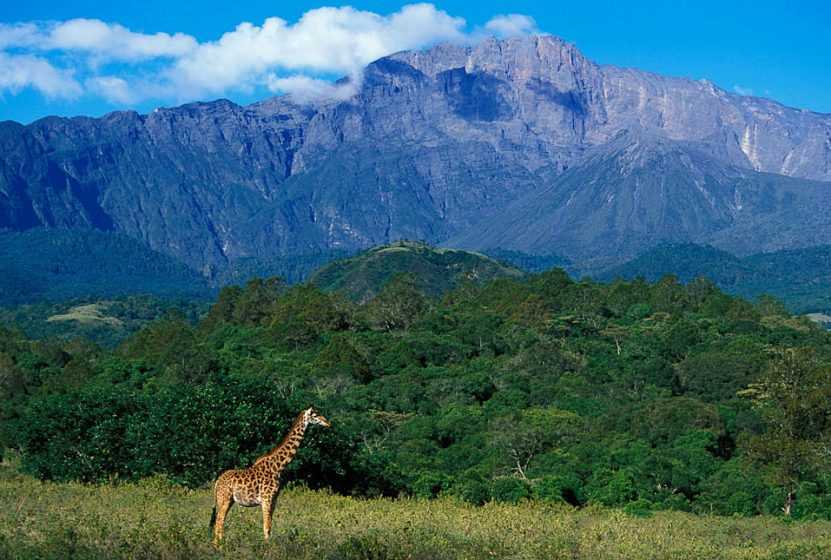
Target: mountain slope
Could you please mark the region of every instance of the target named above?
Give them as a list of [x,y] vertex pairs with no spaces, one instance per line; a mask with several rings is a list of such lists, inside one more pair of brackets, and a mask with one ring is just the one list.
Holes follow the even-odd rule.
[[485,220],[478,226],[448,242],[456,246],[481,250],[498,247],[539,254],[555,251],[581,264],[585,270],[599,269],[620,263],[662,243],[691,241],[708,243],[741,254],[831,242],[831,183],[808,181],[742,169],[714,158],[698,144],[673,141],[643,131],[623,133],[609,143],[589,151],[581,162],[554,179],[545,187],[521,197],[502,211],[497,218]]
[[[549,35],[501,40],[489,39],[473,46],[440,45],[425,52],[400,52],[369,64],[355,96],[347,100],[302,103],[285,96],[242,107],[225,100],[155,110],[147,115],[119,111],[100,118],[46,118],[27,126],[0,122],[0,231],[83,228],[123,234],[184,263],[211,279],[221,278],[241,262],[269,262],[294,255],[357,250],[403,238],[423,239],[434,244],[460,239],[473,246],[532,249],[600,263],[623,259],[658,241],[701,240],[747,252],[808,242],[805,227],[787,219],[788,235],[780,235],[788,196],[797,204],[826,203],[814,181],[831,181],[831,117],[725,92],[707,83],[600,65],[585,58],[574,46]],[[537,208],[537,217],[514,243],[503,209],[524,204]],[[647,138],[636,151],[638,162],[634,175],[616,163],[621,135]],[[635,193],[638,180],[650,185],[644,202],[609,209],[608,196],[614,192]],[[746,204],[737,216],[735,193],[778,203],[777,212],[755,214],[764,204]],[[748,234],[759,226],[766,237],[757,247]],[[665,169],[671,171],[673,185],[660,186]],[[487,245],[476,240],[485,224]],[[591,178],[605,184],[583,189]],[[710,182],[696,195],[699,180]],[[681,196],[664,197],[671,187]]]
[[399,242],[389,245],[375,248],[350,258],[332,262],[313,274],[309,281],[326,291],[337,291],[356,301],[366,301],[375,295],[397,274],[411,274],[419,288],[428,295],[438,296],[459,286],[464,282],[484,283],[497,278],[521,278],[526,274],[518,269],[482,255],[465,251],[434,248],[418,242]]
[[149,250],[145,245],[122,235],[92,231],[38,229],[20,233],[0,233],[0,306],[39,301],[63,301],[68,299],[89,297],[104,298],[137,293],[172,297],[207,298],[213,293],[204,278],[171,257]]
[[611,280],[616,278],[631,279],[639,276],[653,282],[666,274],[674,274],[683,282],[688,282],[698,277],[707,277],[727,292],[749,298],[754,298],[763,294],[773,295],[785,303],[792,311],[800,313],[831,311],[831,246],[827,245],[805,249],[781,251],[751,255],[742,258],[709,246],[689,244],[663,245],[640,255],[636,259],[598,275],[598,279]]

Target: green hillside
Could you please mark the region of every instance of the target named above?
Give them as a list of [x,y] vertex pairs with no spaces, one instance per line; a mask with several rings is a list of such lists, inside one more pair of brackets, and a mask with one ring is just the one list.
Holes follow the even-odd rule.
[[521,270],[480,254],[466,251],[433,247],[419,242],[403,241],[375,248],[350,258],[335,261],[323,267],[310,277],[310,282],[325,291],[341,293],[355,301],[367,301],[375,295],[395,276],[403,273],[412,275],[418,288],[429,296],[438,296],[467,282],[483,284],[496,278],[520,278],[525,275]]
[[146,294],[179,297],[209,297],[212,292],[204,278],[175,259],[151,250],[138,241],[117,233],[88,230],[32,230],[20,233],[10,232],[0,233],[0,306],[47,301],[59,302],[74,298],[107,298],[125,295]]
[[569,259],[556,254],[538,255],[529,254],[518,251],[502,249],[489,249],[483,252],[490,257],[495,259],[512,265],[524,271],[536,273],[546,271],[556,267],[568,270],[574,265]]
[[748,298],[755,298],[763,294],[771,295],[781,300],[792,311],[798,313],[825,312],[831,310],[831,246],[824,246],[757,254],[742,258],[712,247],[692,244],[662,245],[645,253],[625,264],[600,275],[600,279],[609,280],[615,278],[630,279],[640,277],[653,281],[671,273],[684,283],[699,277],[709,278],[725,291]]
[[103,300],[93,299],[77,299],[55,302],[43,302],[4,307],[0,307],[0,324],[18,329],[33,339],[55,338],[68,340],[78,338],[84,339],[106,347],[113,347],[148,324],[172,313],[181,316],[189,322],[196,322],[209,306],[208,300],[201,298],[171,298],[148,295],[130,295]]
[[293,284],[305,281],[310,275],[323,266],[337,259],[347,258],[355,253],[342,250],[329,250],[309,253],[299,253],[286,256],[271,258],[256,258],[252,257],[237,259],[230,262],[228,268],[220,271],[215,280],[215,284],[221,285],[243,284],[252,278],[278,276],[288,283]]

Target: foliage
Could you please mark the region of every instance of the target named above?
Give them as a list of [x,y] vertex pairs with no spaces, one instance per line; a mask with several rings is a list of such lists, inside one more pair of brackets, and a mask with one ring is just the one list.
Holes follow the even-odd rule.
[[700,277],[707,277],[727,292],[748,298],[766,298],[769,304],[772,300],[766,293],[777,297],[792,311],[802,313],[818,311],[831,311],[831,278],[828,273],[831,262],[831,245],[769,252],[740,257],[712,247],[689,244],[663,245],[645,252],[629,262],[597,275],[602,279],[642,277],[654,281],[667,274],[675,274],[685,283]]
[[113,347],[146,325],[172,312],[179,314],[189,322],[195,323],[209,306],[207,298],[170,298],[147,295],[130,295],[105,300],[89,299],[71,299],[57,303],[43,302],[0,308],[0,324],[17,327],[28,336],[37,339],[59,338],[63,339],[84,338],[106,347]]
[[404,273],[409,274],[416,288],[428,296],[439,296],[466,283],[483,284],[500,277],[521,278],[524,272],[512,266],[473,252],[432,247],[424,243],[411,241],[400,241],[386,246],[378,247],[349,258],[335,261],[321,268],[310,277],[310,281],[325,291],[338,291],[353,300],[363,302],[375,296],[396,276]]
[[389,331],[406,330],[422,316],[428,308],[428,303],[425,297],[417,288],[414,278],[410,275],[401,274],[393,277],[371,301],[367,308],[367,313],[373,325],[382,330]]
[[273,277],[280,277],[290,284],[303,282],[318,269],[332,261],[349,257],[354,251],[338,250],[320,250],[315,252],[307,253],[292,252],[291,254],[274,258],[252,257],[238,258],[230,262],[228,268],[219,271],[215,280],[217,284],[222,286],[244,283],[254,278]]
[[36,229],[24,232],[0,232],[0,306],[10,306],[44,301],[61,302],[70,299],[103,299],[136,294],[136,287],[141,286],[142,293],[173,298],[204,298],[211,294],[207,280],[172,257],[151,250],[139,241],[120,234],[90,230]]
[[827,469],[831,462],[828,450],[831,437],[831,411],[828,406],[831,395],[831,369],[819,362],[811,348],[789,348],[776,351],[763,376],[742,393],[751,399],[766,425],[766,432],[752,436],[749,446],[751,456],[764,466],[772,482],[787,489],[785,513],[790,514],[792,501],[801,481]]
[[508,263],[522,270],[534,273],[542,272],[556,267],[565,268],[572,264],[567,258],[555,254],[541,255],[534,255],[523,253],[519,251],[500,249],[496,248],[486,250],[486,255],[503,262]]
[[207,484],[224,469],[246,465],[278,441],[298,410],[314,404],[334,423],[330,430],[311,430],[287,476],[308,485],[360,496],[456,497],[473,503],[538,501],[554,504],[618,506],[635,516],[669,510],[745,515],[779,513],[788,493],[797,496],[790,515],[799,519],[831,516],[831,483],[819,461],[827,433],[825,373],[831,360],[831,334],[791,316],[770,300],[754,304],[722,294],[712,283],[697,281],[685,285],[670,276],[655,283],[573,281],[560,269],[524,278],[501,278],[482,284],[464,283],[438,299],[419,292],[417,278],[396,275],[373,297],[360,305],[311,285],[288,286],[275,279],[252,280],[243,287],[225,287],[208,313],[196,324],[174,313],[153,321],[111,351],[67,340],[34,341],[8,328],[0,336],[1,445],[20,451],[22,470],[45,479],[95,482],[161,476],[190,488]]

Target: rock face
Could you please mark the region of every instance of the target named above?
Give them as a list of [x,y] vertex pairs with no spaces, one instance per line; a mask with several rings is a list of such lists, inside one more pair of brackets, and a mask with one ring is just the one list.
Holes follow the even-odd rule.
[[585,271],[601,270],[632,258],[661,242],[670,243],[692,242],[710,244],[740,255],[831,243],[831,184],[757,172],[731,165],[713,157],[698,144],[674,141],[648,133],[621,132],[615,139],[589,150],[577,165],[562,173],[542,188],[522,196],[494,216],[449,241],[450,246],[483,248],[498,247],[534,254],[544,254],[556,251],[573,259]]
[[[796,224],[794,210],[810,203],[815,211],[828,206],[831,182],[831,116],[788,108],[767,100],[732,95],[706,83],[593,64],[571,45],[549,35],[498,41],[490,38],[472,47],[441,45],[427,51],[398,53],[369,64],[355,96],[347,101],[300,104],[284,96],[243,107],[224,100],[156,110],[147,115],[119,111],[100,118],[46,118],[27,126],[0,122],[0,229],[17,231],[35,228],[88,228],[125,234],[210,276],[239,260],[336,249],[353,250],[404,238],[560,254],[576,260],[614,261],[665,240],[704,240],[749,251],[809,242],[797,237],[822,225],[823,216],[799,214],[809,222]],[[758,222],[768,234],[758,246],[729,232],[752,231]]]

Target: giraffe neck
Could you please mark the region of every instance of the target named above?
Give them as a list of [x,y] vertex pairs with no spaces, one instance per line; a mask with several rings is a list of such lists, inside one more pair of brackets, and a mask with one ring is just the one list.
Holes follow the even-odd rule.
[[294,458],[302,442],[306,429],[308,425],[305,417],[305,413],[301,413],[295,420],[292,426],[280,444],[268,453],[259,459],[257,463],[265,461],[275,468],[277,474]]

